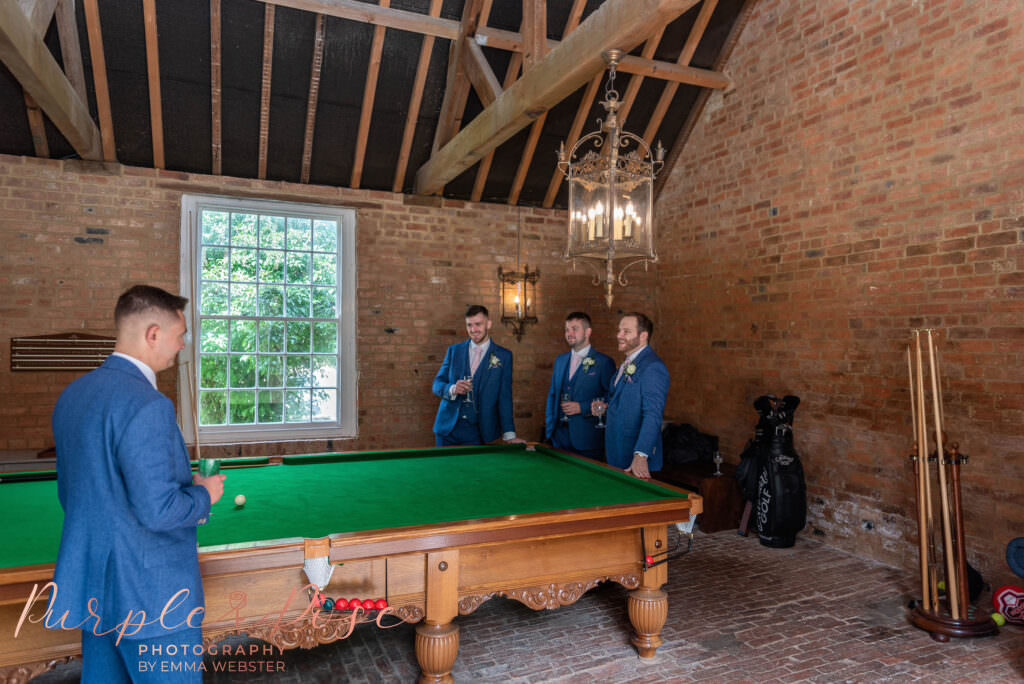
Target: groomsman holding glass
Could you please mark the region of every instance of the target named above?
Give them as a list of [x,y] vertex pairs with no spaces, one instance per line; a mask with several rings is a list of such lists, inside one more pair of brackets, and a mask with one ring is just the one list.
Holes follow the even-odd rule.
[[607,398],[615,367],[612,358],[594,349],[590,343],[592,328],[590,316],[583,312],[571,312],[565,320],[565,340],[571,349],[555,359],[547,403],[545,421],[545,437],[551,441],[554,447],[579,454],[600,461],[604,461],[604,431],[598,415],[590,411],[593,400]]
[[663,414],[670,382],[667,367],[648,344],[653,333],[653,323],[643,313],[628,313],[621,317],[617,333],[618,349],[626,356],[614,379],[608,403],[594,401],[592,410],[603,404],[607,410],[605,443],[607,463],[642,479],[650,479],[650,473],[662,469],[662,444],[661,429]]
[[516,437],[513,413],[512,383],[513,363],[511,351],[494,343],[489,336],[491,325],[488,309],[481,305],[473,305],[465,313],[465,323],[469,340],[449,346],[442,365],[433,382],[433,393],[441,399],[433,430],[436,446],[477,445],[494,441],[500,437],[507,442],[524,442]]

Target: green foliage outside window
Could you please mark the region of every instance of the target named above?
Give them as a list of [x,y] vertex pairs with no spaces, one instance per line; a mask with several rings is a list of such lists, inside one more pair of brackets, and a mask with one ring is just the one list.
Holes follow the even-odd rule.
[[264,215],[256,213],[203,210],[200,216],[199,321],[199,420],[201,425],[298,424],[338,420],[338,221],[303,217]]

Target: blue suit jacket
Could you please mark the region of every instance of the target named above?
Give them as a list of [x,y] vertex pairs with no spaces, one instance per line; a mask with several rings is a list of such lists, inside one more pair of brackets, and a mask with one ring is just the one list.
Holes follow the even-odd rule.
[[554,364],[551,383],[548,395],[545,420],[545,437],[551,438],[559,424],[561,395],[568,392],[572,400],[581,404],[581,414],[569,416],[568,429],[573,448],[584,450],[599,449],[604,439],[603,431],[595,427],[598,419],[590,413],[591,401],[598,396],[608,398],[610,386],[615,373],[615,364],[612,358],[596,351],[592,345],[587,357],[594,360],[594,364],[588,368],[581,364],[571,381],[568,376],[572,353],[567,352],[557,357]]
[[[57,451],[58,496],[65,515],[54,578],[58,588],[52,602],[51,627],[67,611],[64,623],[69,628],[85,621],[83,628],[99,632],[112,629],[133,611],[155,622],[134,633],[134,626],[124,631],[125,638],[150,638],[189,628],[184,622],[193,609],[205,605],[197,556],[196,525],[210,510],[210,496],[203,486],[193,485],[189,458],[169,399],[154,389],[138,368],[124,358],[110,356],[101,367],[76,380],[64,390],[53,413],[53,430]],[[164,620],[167,629],[158,622],[162,610],[175,593],[187,588],[190,594]],[[98,627],[86,608],[91,597],[101,621]]]
[[648,345],[633,361],[636,369],[632,376],[624,373],[612,389],[606,420],[605,443],[607,463],[625,470],[632,462],[634,452],[642,452],[648,455],[648,466],[650,471],[659,471],[662,465],[662,445],[661,428],[665,404],[670,382],[667,367]]
[[[492,339],[486,353],[473,376],[473,407],[476,412],[479,431],[484,442],[494,441],[507,432],[515,432],[512,391],[513,359],[512,352],[496,344]],[[433,429],[437,435],[447,435],[451,433],[458,419],[466,396],[457,394],[454,400],[448,399],[448,388],[463,377],[469,375],[469,340],[448,347],[443,363],[434,380],[432,390],[441,400]]]

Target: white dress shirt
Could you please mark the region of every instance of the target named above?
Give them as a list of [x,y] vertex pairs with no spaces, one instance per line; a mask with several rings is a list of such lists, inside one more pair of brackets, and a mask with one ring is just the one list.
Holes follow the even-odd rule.
[[140,360],[123,353],[114,351],[111,355],[125,359],[135,365],[143,374],[154,388],[157,389],[156,375],[152,368]]

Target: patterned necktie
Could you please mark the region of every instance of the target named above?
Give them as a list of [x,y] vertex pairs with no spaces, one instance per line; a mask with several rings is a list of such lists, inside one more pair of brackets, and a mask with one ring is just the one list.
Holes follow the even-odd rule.
[[475,375],[477,368],[478,368],[482,358],[483,351],[482,347],[474,347],[471,354],[470,373],[471,375]]

